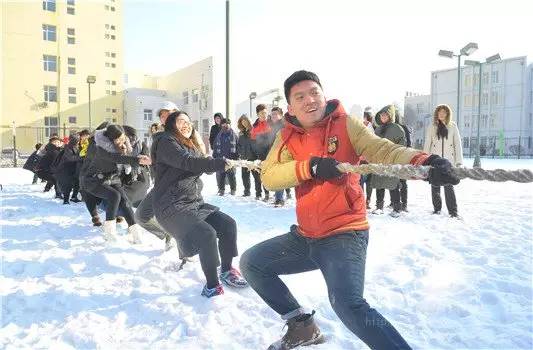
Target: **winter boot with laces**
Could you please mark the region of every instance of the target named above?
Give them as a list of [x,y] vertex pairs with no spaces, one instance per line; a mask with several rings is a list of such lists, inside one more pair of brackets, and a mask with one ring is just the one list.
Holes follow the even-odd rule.
[[279,340],[269,346],[268,350],[286,350],[295,348],[301,346],[305,346],[324,343],[325,341],[324,337],[321,333],[317,325],[315,324],[313,316],[315,312],[314,310],[311,314],[306,314],[294,317],[287,321],[286,326],[287,324],[288,329],[285,335]]

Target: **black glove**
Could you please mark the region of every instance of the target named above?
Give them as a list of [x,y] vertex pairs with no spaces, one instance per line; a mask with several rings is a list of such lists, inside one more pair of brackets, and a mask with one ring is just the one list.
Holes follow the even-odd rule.
[[458,177],[453,174],[452,170],[452,166],[450,162],[446,159],[434,154],[433,154],[422,164],[424,165],[432,167],[429,172],[428,180],[431,184],[436,186],[449,185],[457,185],[460,181]]
[[315,178],[325,180],[339,177],[344,174],[338,170],[337,165],[339,164],[338,161],[333,158],[312,157],[310,161],[310,169],[311,175]]

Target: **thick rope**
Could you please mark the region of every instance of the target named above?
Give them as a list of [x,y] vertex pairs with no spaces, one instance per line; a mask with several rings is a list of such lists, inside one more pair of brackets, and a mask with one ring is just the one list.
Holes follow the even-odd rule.
[[[426,179],[429,175],[430,166],[401,165],[399,164],[388,165],[382,164],[367,164],[355,166],[349,163],[341,163],[337,166],[341,172],[348,173],[348,172],[357,173],[362,175],[373,174],[394,177],[402,179]],[[480,181],[485,180],[495,182],[499,182],[512,181],[522,183],[529,183],[533,182],[533,172],[527,169],[513,170],[505,170],[501,169],[487,170],[480,168],[475,168],[453,167],[452,170],[459,179],[465,179],[467,178]],[[260,161],[232,160],[231,167],[245,167],[257,171],[260,169]]]

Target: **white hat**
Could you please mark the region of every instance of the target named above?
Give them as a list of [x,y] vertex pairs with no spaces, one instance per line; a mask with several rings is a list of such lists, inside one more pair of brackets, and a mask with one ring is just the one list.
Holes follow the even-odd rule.
[[178,110],[178,107],[173,102],[169,101],[165,101],[160,108],[159,111],[164,110],[172,111],[173,110]]
[[369,106],[364,109],[364,113],[369,113],[367,114],[373,115],[373,108]]

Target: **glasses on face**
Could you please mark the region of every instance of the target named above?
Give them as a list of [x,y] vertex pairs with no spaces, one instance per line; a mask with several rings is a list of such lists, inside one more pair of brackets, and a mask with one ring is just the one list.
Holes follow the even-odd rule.
[[179,126],[190,125],[192,124],[189,120],[183,119],[176,119],[176,124]]

